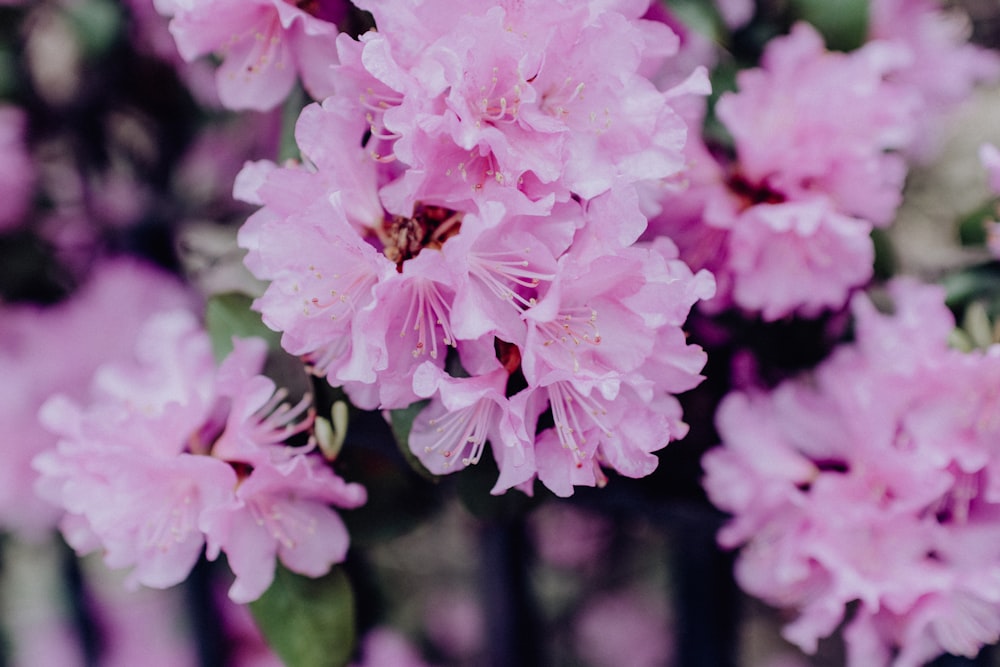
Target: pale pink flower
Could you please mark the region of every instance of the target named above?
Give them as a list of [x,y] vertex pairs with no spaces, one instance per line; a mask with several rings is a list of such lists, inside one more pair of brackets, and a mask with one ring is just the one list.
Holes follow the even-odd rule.
[[1000,432],[997,410],[1000,348],[967,354],[948,348],[947,339],[954,322],[943,302],[943,290],[898,280],[890,286],[897,307],[892,315],[881,315],[863,295],[853,299],[856,342],[840,347],[807,378],[788,381],[769,392],[732,393],[721,403],[716,420],[724,445],[704,456],[705,486],[712,501],[734,516],[718,536],[726,547],[744,546],[736,566],[736,578],[745,590],[773,604],[798,610],[798,617],[784,629],[784,636],[809,653],[842,623],[847,606],[857,605],[846,631],[850,666],[918,666],[945,652],[973,657],[982,646],[1000,639],[1000,589],[995,576],[999,556],[993,545],[1000,531],[998,467],[994,444]]
[[52,393],[61,392],[82,400],[96,368],[108,362],[123,359],[135,343],[142,323],[156,310],[184,306],[191,301],[178,281],[148,266],[132,260],[116,259],[98,264],[89,280],[66,301],[54,306],[5,305],[0,316],[0,412],[6,427],[0,445],[3,449],[5,464],[0,470],[0,525],[23,538],[37,539],[53,528],[58,516],[50,505],[35,496],[33,489],[37,474],[30,465],[35,455],[55,444],[55,438],[43,428],[37,417],[39,408]]
[[[237,197],[263,206],[239,232],[251,272],[271,284],[256,304],[267,325],[282,332],[282,344],[364,409],[394,409],[431,399],[412,430],[410,447],[431,471],[442,474],[478,462],[488,441],[501,473],[493,493],[516,487],[530,493],[535,477],[569,496],[575,484],[603,484],[602,464],[631,476],[647,475],[656,465],[655,451],[686,432],[674,394],[697,385],[705,355],[685,342],[681,329],[692,305],[715,290],[708,273],[691,273],[668,240],[633,248],[646,227],[642,188],[681,171],[686,126],[672,105],[706,87],[701,69],[664,93],[646,78],[677,51],[677,38],[664,24],[640,18],[649,3],[513,3],[475,9],[446,0],[361,4],[374,15],[378,28],[359,39],[338,36],[337,95],[304,110],[295,129],[303,165],[248,164],[236,182]],[[536,439],[536,426],[545,411],[566,413]],[[614,417],[587,416],[573,401],[580,397]],[[577,419],[586,420],[589,444],[571,433]],[[566,452],[547,452],[552,437]]]
[[899,203],[905,167],[902,157],[889,151],[905,148],[913,138],[919,99],[912,92],[886,84],[886,78],[910,62],[906,49],[889,43],[873,42],[850,54],[826,51],[821,36],[807,24],[798,23],[788,36],[770,41],[758,69],[744,70],[738,77],[739,92],[722,95],[716,113],[735,138],[741,176],[757,189],[767,189],[793,201],[820,195],[829,197],[838,211],[864,218],[877,225],[889,224]]
[[[979,159],[987,174],[989,188],[997,195],[1000,195],[1000,152],[994,144],[982,144],[979,150]],[[994,256],[1000,256],[1000,225],[997,221],[985,222],[987,233],[987,245]]]
[[27,117],[23,111],[18,108],[7,105],[0,105],[0,232],[8,230],[23,223],[32,197],[35,178],[35,168],[27,147],[26,137],[27,125]]
[[280,104],[291,90],[298,76],[313,97],[323,98],[332,92],[331,66],[337,62],[335,39],[338,32],[336,21],[342,19],[343,3],[339,0],[321,0],[317,2],[297,4],[283,0],[176,0],[160,10],[172,16],[170,27],[181,55],[189,61],[210,53],[218,53],[224,59],[216,74],[219,97],[224,106],[233,109],[267,110]]
[[745,210],[736,220],[729,238],[730,255],[727,268],[733,275],[733,299],[743,307],[758,312],[766,320],[775,320],[791,312],[814,318],[825,310],[840,308],[852,288],[866,283],[872,277],[874,252],[869,236],[872,227],[866,221],[838,213],[828,201],[818,200],[755,205]]
[[672,636],[666,610],[664,606],[634,591],[628,590],[604,594],[590,601],[576,620],[574,632],[577,653],[586,659],[587,663],[599,667],[653,667],[671,664],[674,649]]
[[258,598],[272,582],[276,556],[292,570],[315,578],[345,557],[349,539],[341,519],[330,506],[355,507],[366,501],[364,489],[339,478],[320,457],[308,453],[312,446],[296,449],[284,444],[288,437],[311,430],[313,415],[308,396],[292,407],[271,380],[259,375],[267,351],[262,339],[236,340],[233,352],[216,368],[208,335],[187,311],[169,311],[152,316],[139,336],[133,359],[102,366],[94,378],[91,404],[84,407],[66,397],[53,397],[41,411],[47,427],[60,437],[57,449],[36,457],[35,466],[42,473],[38,491],[67,512],[62,528],[67,541],[81,553],[101,548],[109,568],[132,568],[127,581],[162,588],[183,581],[207,544],[210,559],[224,550],[237,579],[230,592],[232,599],[245,602]]
[[317,577],[327,573],[333,564],[343,561],[346,556],[349,540],[346,528],[331,504],[346,508],[359,506],[366,501],[365,491],[360,485],[346,483],[316,457],[296,456],[287,462],[274,465],[257,465],[246,479],[241,481],[232,500],[209,509],[201,515],[200,526],[208,538],[208,557],[214,559],[223,549],[236,580],[229,591],[230,598],[237,603],[249,602],[258,598],[272,584],[276,556],[291,570],[307,576]]
[[[741,71],[737,80],[739,91],[722,95],[715,111],[735,140],[735,155],[731,161],[715,155],[697,139],[690,139],[684,148],[690,167],[686,189],[665,195],[646,235],[667,234],[680,246],[681,257],[695,269],[706,268],[715,273],[719,289],[707,308],[714,311],[735,305],[771,321],[795,314],[813,318],[825,310],[842,308],[852,291],[871,279],[874,250],[869,235],[873,227],[889,225],[900,202],[906,167],[902,154],[915,137],[919,95],[891,80],[910,61],[904,46],[875,41],[852,53],[827,52],[819,34],[805,23],[795,25],[789,35],[769,41],[759,68]],[[701,121],[705,111],[691,105],[682,108],[690,125]]]
[[429,663],[424,661],[417,650],[405,637],[394,630],[386,627],[379,627],[369,631],[361,640],[360,661],[351,663],[351,667],[431,667]]
[[660,92],[640,74],[651,66],[644,58],[656,48],[660,59],[677,51],[678,37],[663,24],[623,14],[620,8],[585,4],[534,2],[486,7],[473,12],[443,1],[414,8],[395,3],[362,3],[374,16],[379,31],[364,34],[358,43],[342,35],[339,40],[338,94],[362,101],[357,113],[370,121],[376,159],[398,159],[409,167],[395,199],[437,200],[453,208],[475,209],[485,201],[500,201],[510,210],[524,212],[548,193],[564,200],[571,192],[587,200],[611,188],[618,180],[627,183],[670,176],[683,169],[680,152],[687,129],[671,107],[669,93]]
[[1000,74],[1000,58],[994,52],[970,44],[971,22],[957,8],[945,9],[938,0],[873,0],[869,6],[869,39],[887,41],[906,49],[910,55],[909,64],[893,73],[891,79],[895,83],[917,93],[921,101],[921,113],[918,118],[919,128],[907,153],[918,159],[925,161],[933,156],[943,139],[942,120],[948,112],[967,99],[977,84],[996,81]]

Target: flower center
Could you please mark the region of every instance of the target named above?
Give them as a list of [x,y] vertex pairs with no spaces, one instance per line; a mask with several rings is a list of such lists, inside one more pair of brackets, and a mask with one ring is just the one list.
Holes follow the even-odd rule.
[[403,262],[416,256],[424,248],[440,249],[446,240],[459,232],[463,214],[443,207],[417,204],[412,217],[407,218],[396,216],[385,222],[378,235],[383,244],[383,252],[386,257],[397,265],[397,271],[402,272]]

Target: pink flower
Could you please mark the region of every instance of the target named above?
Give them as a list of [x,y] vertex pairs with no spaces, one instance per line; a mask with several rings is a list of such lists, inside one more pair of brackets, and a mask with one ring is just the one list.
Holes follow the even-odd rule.
[[846,606],[858,605],[846,632],[851,665],[920,665],[945,652],[973,657],[983,645],[1000,639],[1000,589],[994,577],[999,557],[993,545],[1000,530],[1000,498],[994,442],[1000,434],[995,380],[1000,372],[1000,348],[967,354],[948,348],[947,338],[954,324],[940,289],[897,280],[890,288],[897,304],[894,315],[882,315],[862,295],[853,299],[856,341],[840,348],[808,378],[788,381],[770,392],[734,393],[725,398],[716,416],[723,445],[704,456],[705,486],[712,501],[734,516],[718,537],[727,548],[744,545],[735,573],[743,588],[773,604],[798,610],[798,617],[784,629],[784,636],[809,653],[843,621]]
[[186,306],[190,301],[179,283],[151,267],[132,261],[121,259],[99,263],[89,280],[65,302],[49,307],[22,305],[5,305],[0,316],[0,388],[0,413],[7,428],[2,441],[5,464],[0,470],[0,525],[23,538],[38,539],[55,525],[58,516],[50,505],[35,496],[33,489],[37,474],[30,465],[35,455],[55,444],[55,438],[43,428],[37,417],[39,408],[52,393],[65,392],[75,398],[83,398],[95,370],[103,364],[123,358],[135,343],[142,323],[157,309]]
[[632,591],[622,591],[605,594],[595,599],[585,607],[576,622],[574,637],[578,654],[597,667],[652,667],[671,663],[674,648],[666,611],[662,606]]
[[334,38],[338,32],[336,21],[342,18],[343,7],[339,0],[321,0],[303,5],[279,0],[174,0],[165,8],[172,17],[170,28],[182,56],[189,61],[213,52],[221,54],[223,61],[216,74],[219,96],[224,106],[233,109],[267,110],[281,104],[299,76],[307,90],[317,99],[332,93],[330,70],[337,60]]
[[[473,9],[438,0],[421,3],[367,3],[379,27],[356,40],[338,37],[337,95],[304,110],[295,130],[305,163],[281,167],[260,163],[247,166],[237,181],[236,196],[263,206],[239,232],[251,272],[271,284],[256,304],[267,325],[282,332],[282,347],[302,357],[361,408],[395,409],[431,399],[412,430],[410,447],[430,470],[444,474],[477,462],[489,443],[501,472],[493,493],[516,487],[530,493],[535,477],[569,495],[575,484],[603,484],[602,464],[634,477],[647,474],[657,465],[654,452],[687,431],[672,393],[697,385],[705,355],[685,342],[681,328],[692,305],[715,290],[709,274],[691,272],[668,241],[633,248],[646,226],[641,189],[680,171],[685,125],[673,108],[675,100],[704,88],[700,70],[666,93],[644,77],[677,50],[676,36],[662,24],[639,19],[644,3],[502,5]],[[569,420],[535,435],[541,415],[559,410],[588,423],[589,445],[571,434]],[[573,401],[584,398],[615,418],[588,417]],[[571,449],[535,457],[552,440]],[[646,374],[646,367],[664,372],[663,381]]]
[[352,667],[430,667],[420,656],[417,650],[404,636],[389,628],[375,628],[367,633],[361,641],[361,662],[352,663]]
[[317,577],[345,558],[349,538],[339,517],[329,504],[353,508],[365,502],[364,488],[344,482],[320,458],[284,444],[289,437],[311,429],[313,417],[308,396],[293,407],[284,402],[286,394],[260,373],[266,353],[263,340],[236,341],[233,353],[216,369],[208,336],[187,311],[169,311],[150,318],[138,339],[134,359],[102,366],[95,377],[88,407],[58,395],[47,402],[41,413],[47,427],[59,436],[58,447],[37,457],[34,464],[41,473],[38,489],[46,498],[67,511],[62,528],[68,542],[81,553],[101,548],[109,568],[132,568],[128,582],[163,588],[183,581],[207,544],[210,559],[224,550],[237,579],[229,594],[242,603],[258,598],[271,584],[276,556],[294,571]]
[[[979,159],[987,173],[989,188],[996,194],[1000,194],[1000,151],[993,144],[982,144],[979,150]],[[1000,223],[994,221],[985,223],[987,232],[987,245],[994,256],[1000,256]]]
[[739,92],[722,95],[716,112],[735,139],[741,175],[755,187],[770,190],[795,201],[819,194],[830,198],[838,211],[864,218],[879,226],[890,222],[899,203],[905,167],[901,156],[888,152],[906,147],[914,135],[918,99],[911,93],[886,84],[884,79],[909,62],[907,52],[900,47],[876,42],[848,55],[825,50],[821,36],[807,24],[799,23],[788,36],[770,41],[759,69],[742,71],[738,78]]
[[201,516],[200,527],[208,537],[208,557],[214,559],[223,549],[236,580],[229,591],[230,598],[237,603],[252,602],[266,591],[273,580],[276,555],[291,570],[308,576],[317,577],[327,573],[332,565],[344,561],[349,542],[345,525],[330,504],[345,508],[356,507],[364,503],[366,498],[363,487],[346,483],[316,457],[296,456],[284,464],[256,466],[247,478],[240,482],[232,500],[208,509]]
[[730,257],[727,268],[733,273],[733,299],[743,307],[760,312],[764,320],[776,320],[792,311],[813,318],[828,309],[840,308],[852,287],[866,283],[872,276],[874,252],[869,236],[871,230],[869,222],[837,213],[826,200],[753,205],[739,216],[729,237]]
[[[719,286],[717,298],[705,305],[712,311],[735,305],[772,321],[793,314],[809,317],[844,306],[852,290],[871,279],[874,249],[869,238],[872,227],[889,225],[900,202],[906,167],[902,154],[914,139],[919,95],[893,82],[892,77],[910,62],[907,50],[901,46],[877,41],[849,54],[826,51],[821,37],[807,24],[796,24],[789,35],[770,41],[759,68],[740,72],[737,92],[721,95],[716,112],[734,138],[736,156],[730,161],[718,157],[695,139],[684,148],[691,165],[688,188],[665,196],[646,236],[665,233],[678,243],[682,258],[694,268],[707,268],[715,273]],[[685,108],[689,124],[699,122],[705,113],[702,109]]]
[[547,193],[563,200],[572,192],[587,200],[610,189],[618,181],[627,183],[670,176],[683,168],[680,151],[687,131],[668,99],[638,72],[649,68],[643,57],[655,43],[661,58],[677,51],[677,37],[663,24],[639,20],[612,7],[542,3],[488,7],[475,12],[440,1],[415,9],[396,3],[361,3],[374,14],[378,30],[362,36],[359,42],[339,37],[338,95],[362,101],[357,114],[368,119],[372,133],[372,153],[382,160],[399,159],[408,167],[395,198],[438,202],[463,210],[475,209],[485,201],[501,201],[509,210],[525,211]]
[[35,178],[35,168],[27,149],[26,141],[27,119],[23,111],[15,107],[4,105],[0,107],[0,232],[16,227],[23,222],[31,200]]
[[947,10],[934,0],[874,0],[870,3],[869,20],[869,39],[887,41],[906,49],[910,55],[910,62],[891,76],[893,83],[917,94],[922,102],[918,130],[907,153],[920,160],[926,160],[933,156],[942,139],[940,124],[943,117],[960,103],[968,99],[976,84],[995,82],[1000,74],[1000,60],[995,53],[968,43],[971,27],[969,20],[953,8]]

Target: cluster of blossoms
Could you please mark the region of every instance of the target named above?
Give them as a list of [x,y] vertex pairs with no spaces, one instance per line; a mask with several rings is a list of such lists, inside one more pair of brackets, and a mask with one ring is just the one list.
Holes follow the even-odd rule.
[[105,562],[112,568],[133,567],[128,580],[160,589],[184,581],[205,547],[211,560],[224,551],[237,579],[229,591],[233,601],[246,602],[260,597],[273,580],[276,555],[290,570],[317,577],[345,558],[348,545],[346,527],[330,505],[351,509],[365,503],[365,488],[345,482],[331,470],[323,458],[311,453],[311,443],[295,447],[285,441],[312,428],[310,396],[291,407],[285,400],[287,394],[261,373],[267,348],[262,339],[234,339],[234,351],[216,368],[208,335],[186,309],[155,312],[139,330],[132,357],[103,364],[95,372],[87,404],[62,395],[53,396],[41,407],[41,422],[59,438],[55,448],[36,457],[39,494],[67,511],[60,524],[67,541],[80,553],[103,549]]
[[994,55],[965,44],[931,2],[872,2],[872,40],[851,53],[828,52],[820,35],[807,23],[796,24],[789,35],[769,41],[759,68],[743,71],[737,76],[738,92],[723,94],[714,111],[734,141],[734,155],[719,159],[705,143],[688,142],[690,188],[664,202],[663,211],[651,221],[651,231],[671,236],[681,248],[681,257],[694,268],[710,268],[719,282],[719,294],[710,304],[715,310],[734,305],[773,321],[793,314],[809,317],[843,306],[852,290],[871,279],[874,253],[870,232],[890,225],[901,200],[908,156],[927,155],[933,146],[929,124],[967,95],[976,82],[996,77],[1000,69]]
[[745,544],[736,567],[736,577],[746,590],[775,605],[799,609],[799,618],[785,628],[785,636],[806,651],[814,652],[818,638],[829,635],[843,621],[847,605],[857,605],[845,629],[850,665],[918,666],[944,652],[974,657],[982,646],[1000,639],[1000,551],[997,540],[1000,530],[1000,402],[1000,346],[966,354],[948,346],[954,323],[940,289],[898,279],[890,285],[895,314],[881,314],[864,295],[853,298],[856,340],[839,348],[807,378],[788,381],[772,391],[735,392],[725,398],[715,418],[724,445],[704,456],[705,486],[713,502],[735,516],[718,536],[726,548]]
[[489,439],[501,473],[494,493],[517,487],[529,492],[536,477],[558,495],[571,495],[574,486],[603,484],[602,464],[634,478],[648,474],[656,467],[655,451],[686,432],[674,394],[697,385],[705,358],[701,349],[687,343],[681,328],[693,303],[712,295],[715,283],[706,272],[693,274],[666,238],[636,245],[647,224],[640,203],[641,187],[678,175],[684,165],[685,124],[672,106],[672,99],[708,91],[703,69],[664,93],[644,77],[677,51],[678,38],[665,24],[641,18],[645,3],[510,2],[476,9],[453,0],[437,0],[416,6],[406,2],[360,3],[373,14],[379,31],[338,39],[339,64],[333,68],[335,95],[302,111],[295,133],[305,164],[280,167],[268,162],[249,164],[236,183],[236,197],[264,206],[241,228],[239,243],[248,250],[246,265],[270,286],[257,303],[266,324],[283,333],[282,345],[365,408],[397,409],[430,398],[413,427],[409,446],[430,471],[441,474],[478,461]]

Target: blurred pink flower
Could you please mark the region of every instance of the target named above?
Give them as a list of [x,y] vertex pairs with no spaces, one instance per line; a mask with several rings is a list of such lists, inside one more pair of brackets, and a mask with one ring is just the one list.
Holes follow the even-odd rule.
[[599,596],[589,601],[576,621],[575,636],[577,654],[585,658],[587,664],[596,667],[657,667],[670,664],[674,650],[673,639],[666,611],[649,599],[633,591],[622,591]]
[[68,542],[81,554],[101,547],[109,568],[132,568],[128,581],[162,589],[184,580],[207,542],[209,559],[224,551],[237,577],[229,596],[242,603],[258,598],[271,584],[276,557],[292,570],[315,578],[346,556],[348,538],[340,517],[328,506],[355,507],[365,502],[364,488],[342,481],[320,457],[286,446],[285,439],[312,428],[311,398],[305,397],[295,408],[284,403],[285,393],[259,374],[267,348],[261,339],[236,340],[233,352],[216,368],[208,335],[187,311],[167,311],[152,316],[143,327],[132,359],[101,366],[92,385],[91,404],[84,406],[65,396],[51,397],[42,408],[43,422],[60,438],[56,449],[37,456],[34,464],[41,473],[38,491],[67,512],[61,527]]
[[1000,76],[1000,57],[993,51],[981,48],[968,42],[971,32],[971,22],[955,7],[947,8],[937,0],[873,0],[869,4],[869,39],[887,41],[906,49],[910,56],[909,63],[891,75],[891,81],[917,94],[921,101],[921,113],[918,118],[918,130],[907,153],[917,159],[925,161],[933,156],[943,139],[940,126],[945,114],[968,99],[976,84],[995,82]]
[[[681,257],[695,269],[705,268],[715,273],[719,288],[715,299],[704,305],[710,311],[734,305],[773,321],[794,314],[810,317],[844,306],[852,290],[869,281],[875,252],[869,237],[873,227],[889,225],[901,200],[906,165],[901,153],[914,140],[920,99],[916,92],[893,82],[892,75],[910,62],[907,50],[899,45],[875,41],[849,54],[827,51],[819,34],[808,24],[798,23],[789,35],[769,41],[759,67],[739,72],[737,92],[722,94],[716,108],[717,116],[734,138],[735,156],[731,162],[715,155],[697,138],[691,138],[684,148],[691,168],[687,173],[687,187],[666,193],[646,235],[665,234],[679,243]],[[700,123],[705,110],[691,105],[682,108],[690,125]]]
[[23,223],[31,201],[35,180],[35,168],[27,147],[26,137],[27,127],[27,116],[21,109],[7,105],[0,105],[0,233],[13,228]]
[[55,437],[44,429],[37,417],[39,408],[50,395],[59,392],[82,399],[94,373],[102,364],[122,359],[134,345],[144,320],[159,309],[188,305],[192,302],[178,281],[151,267],[132,260],[118,259],[99,263],[89,280],[65,302],[53,306],[3,305],[0,321],[0,409],[6,432],[0,439],[6,465],[0,467],[0,525],[23,538],[37,539],[53,528],[58,515],[49,504],[36,497],[33,487],[38,474],[31,468],[31,460],[39,453],[55,445]]
[[955,324],[939,289],[899,279],[889,287],[896,304],[894,314],[883,315],[862,295],[853,299],[856,341],[841,347],[808,378],[786,382],[770,392],[734,392],[724,399],[715,418],[724,445],[704,455],[705,487],[712,501],[734,516],[718,535],[723,547],[744,546],[736,566],[737,579],[745,590],[775,605],[797,609],[798,617],[784,629],[784,636],[809,653],[843,621],[847,605],[858,604],[845,632],[852,666],[918,666],[945,652],[973,657],[982,646],[1000,639],[1000,588],[994,574],[1000,562],[995,545],[1000,528],[1000,464],[994,446],[1000,433],[997,379],[1000,375],[1000,348],[965,354],[948,347],[948,335]]
[[366,633],[361,642],[361,661],[352,663],[351,667],[432,667],[423,660],[414,646],[402,635],[391,629],[381,627],[373,629]]

